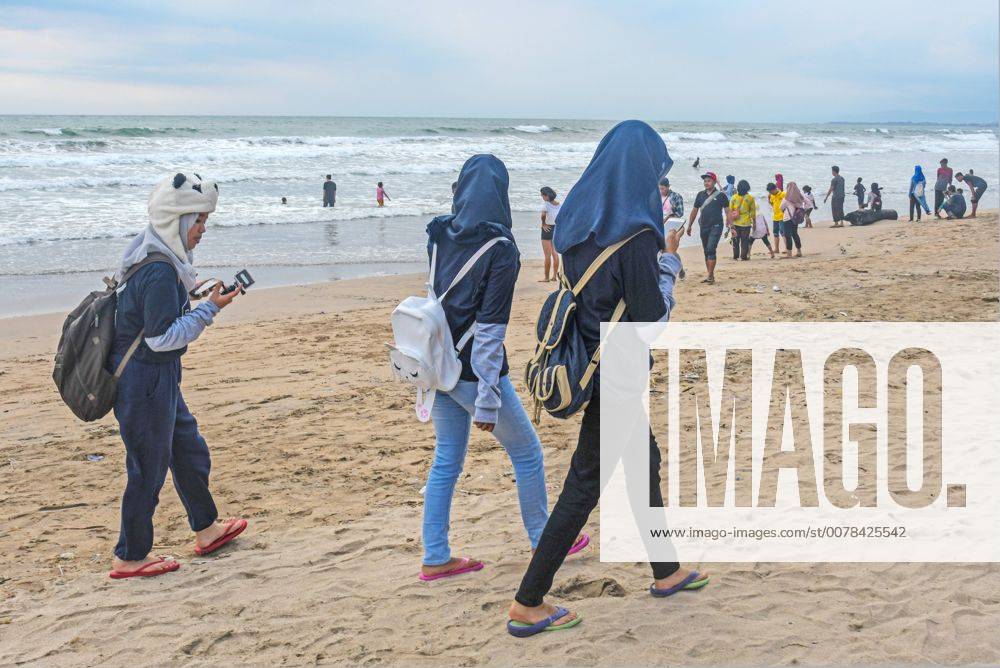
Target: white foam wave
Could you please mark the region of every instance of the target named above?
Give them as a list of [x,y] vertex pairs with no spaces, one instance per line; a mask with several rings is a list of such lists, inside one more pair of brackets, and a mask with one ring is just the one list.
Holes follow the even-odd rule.
[[517,125],[512,128],[520,132],[535,134],[539,133],[552,132],[554,129],[547,125]]

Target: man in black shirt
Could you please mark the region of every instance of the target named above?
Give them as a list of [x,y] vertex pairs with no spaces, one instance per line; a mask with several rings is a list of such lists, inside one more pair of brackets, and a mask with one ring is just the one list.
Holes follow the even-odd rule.
[[716,250],[723,233],[723,227],[729,228],[731,221],[729,211],[729,200],[725,193],[717,188],[717,175],[713,172],[706,172],[702,176],[705,189],[696,196],[692,210],[690,214],[686,234],[691,235],[695,219],[699,219],[700,231],[708,277],[701,282],[712,285],[715,281],[714,272],[716,264]]

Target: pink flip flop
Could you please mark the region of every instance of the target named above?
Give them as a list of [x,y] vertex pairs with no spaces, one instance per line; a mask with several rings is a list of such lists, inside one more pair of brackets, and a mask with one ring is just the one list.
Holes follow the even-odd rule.
[[577,540],[570,549],[567,553],[567,556],[575,554],[581,551],[588,546],[590,542],[590,538],[588,534],[584,533],[579,536]]
[[426,575],[422,573],[418,574],[419,579],[426,582],[433,581],[439,579],[481,570],[485,565],[481,562],[474,565],[470,565],[470,558],[462,558],[458,565],[454,568],[447,571],[431,575]]
[[[123,579],[133,577],[153,577],[176,571],[181,567],[179,562],[160,557],[157,560],[147,563],[133,571],[123,571],[113,570],[109,573],[109,577],[113,579]],[[164,563],[165,567],[154,570],[149,570]]]

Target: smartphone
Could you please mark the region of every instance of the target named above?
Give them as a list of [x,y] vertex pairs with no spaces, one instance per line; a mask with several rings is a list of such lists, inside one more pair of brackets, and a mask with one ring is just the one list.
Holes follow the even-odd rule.
[[683,218],[669,218],[664,224],[664,229],[665,233],[671,230],[683,231],[686,223]]
[[206,296],[211,293],[215,286],[221,283],[218,279],[209,279],[203,284],[189,293],[192,297],[201,298]]

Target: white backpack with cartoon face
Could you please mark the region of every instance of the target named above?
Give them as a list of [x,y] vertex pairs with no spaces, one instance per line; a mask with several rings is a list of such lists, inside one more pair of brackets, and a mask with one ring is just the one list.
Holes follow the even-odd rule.
[[486,242],[461,268],[446,290],[439,296],[435,296],[433,287],[436,264],[437,244],[433,246],[427,283],[428,293],[426,297],[411,296],[402,301],[392,312],[391,321],[395,342],[389,348],[390,370],[395,378],[415,385],[417,390],[415,410],[418,419],[422,422],[429,421],[436,391],[451,391],[458,382],[461,372],[461,364],[458,355],[474,334],[475,323],[454,343],[442,304],[446,295],[472,268],[481,257],[498,242],[506,241],[506,237],[496,237]]

